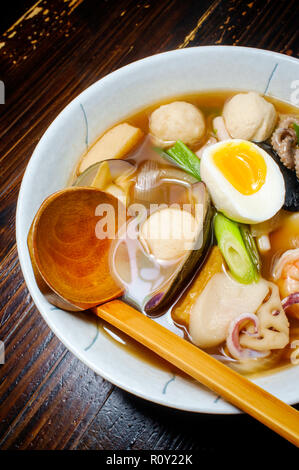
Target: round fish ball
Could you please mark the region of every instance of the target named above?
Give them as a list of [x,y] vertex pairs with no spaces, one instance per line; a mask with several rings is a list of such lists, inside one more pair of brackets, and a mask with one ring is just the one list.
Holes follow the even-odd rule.
[[192,249],[196,234],[196,229],[197,225],[194,216],[188,211],[170,207],[156,211],[148,217],[142,225],[140,229],[139,235],[141,243],[145,246],[146,250],[158,260],[170,260],[179,259],[188,250]]
[[277,118],[277,115],[274,106],[263,98],[262,96],[255,92],[249,92],[247,93],[240,93],[234,96],[224,105],[223,114],[226,127],[229,133],[233,138],[237,138],[259,142],[263,141],[269,138],[274,129]]
[[169,104],[163,105],[158,108],[151,114],[149,122],[149,130],[158,146],[165,147],[172,145],[175,141],[179,140],[183,141],[186,145],[193,145],[200,141],[200,139],[205,135],[205,121],[202,112],[195,106],[189,103],[181,101],[177,101]]

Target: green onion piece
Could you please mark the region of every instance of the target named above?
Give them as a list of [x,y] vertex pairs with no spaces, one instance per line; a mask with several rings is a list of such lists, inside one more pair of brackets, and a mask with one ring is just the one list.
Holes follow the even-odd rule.
[[297,136],[297,143],[299,146],[299,125],[295,123],[293,123],[293,126]]
[[191,175],[195,177],[199,181],[201,180],[200,175],[200,160],[182,141],[178,140],[175,145],[170,148],[165,152],[163,150],[156,148],[153,149],[158,152],[162,157],[175,164]]
[[239,282],[245,284],[251,283],[257,280],[257,271],[246,249],[238,224],[225,217],[223,214],[217,213],[214,219],[214,230],[218,245],[233,277]]
[[241,235],[246,248],[251,260],[255,267],[258,275],[259,272],[260,274],[261,266],[261,262],[259,253],[256,245],[255,240],[248,225],[242,224],[239,225]]

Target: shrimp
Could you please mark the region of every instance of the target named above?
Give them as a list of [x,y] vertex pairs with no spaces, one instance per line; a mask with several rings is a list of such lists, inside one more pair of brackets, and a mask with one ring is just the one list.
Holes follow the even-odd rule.
[[[279,287],[281,297],[284,298],[292,294],[299,292],[299,248],[295,248],[287,251],[281,256],[275,265],[273,271],[273,278],[277,283]],[[299,303],[295,303],[289,306],[287,311],[288,315],[292,316],[299,319]]]

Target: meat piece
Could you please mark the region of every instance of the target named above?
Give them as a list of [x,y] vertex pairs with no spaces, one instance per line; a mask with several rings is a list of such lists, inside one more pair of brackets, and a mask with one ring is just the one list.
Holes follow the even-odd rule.
[[293,116],[288,116],[280,122],[278,127],[273,134],[271,138],[271,143],[274,149],[277,153],[285,166],[290,169],[294,169],[298,179],[299,177],[299,151],[296,132],[292,126],[295,122],[299,126],[299,119]]

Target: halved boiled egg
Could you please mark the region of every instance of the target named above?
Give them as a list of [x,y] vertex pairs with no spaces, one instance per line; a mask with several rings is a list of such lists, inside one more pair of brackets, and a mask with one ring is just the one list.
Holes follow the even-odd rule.
[[257,223],[267,220],[276,214],[284,204],[285,194],[285,186],[283,177],[278,166],[268,153],[253,143],[245,140],[237,139],[232,139],[217,143],[206,148],[202,156],[200,166],[201,178],[206,184],[216,208],[234,221],[249,223]]

